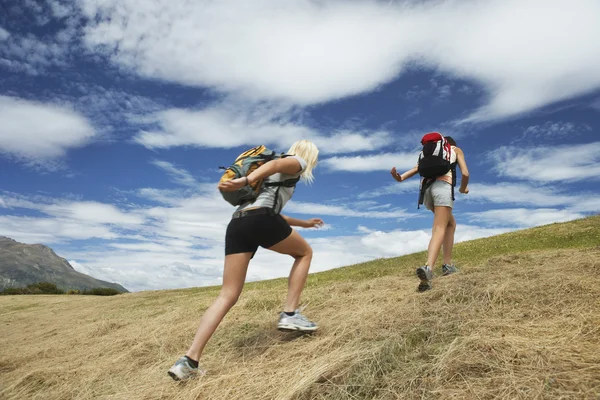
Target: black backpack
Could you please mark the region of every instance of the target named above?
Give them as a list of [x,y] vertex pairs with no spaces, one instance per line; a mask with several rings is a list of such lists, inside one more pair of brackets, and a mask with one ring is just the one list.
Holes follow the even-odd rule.
[[423,147],[419,155],[418,164],[418,174],[423,177],[419,197],[418,208],[422,205],[425,192],[430,185],[435,182],[436,178],[444,175],[450,171],[452,172],[452,198],[454,201],[454,188],[456,184],[456,163],[451,163],[451,153],[452,151],[450,143],[438,132],[430,132],[423,136],[421,143]]
[[421,143],[423,147],[418,160],[418,172],[423,178],[434,179],[447,173],[451,168],[451,145],[439,132],[432,132],[423,136]]

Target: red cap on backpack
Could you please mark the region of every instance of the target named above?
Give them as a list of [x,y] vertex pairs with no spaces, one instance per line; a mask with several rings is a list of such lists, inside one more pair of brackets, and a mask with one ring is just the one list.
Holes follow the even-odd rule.
[[424,135],[421,141],[422,146],[426,143],[439,141],[443,139],[443,136],[438,132],[431,132]]

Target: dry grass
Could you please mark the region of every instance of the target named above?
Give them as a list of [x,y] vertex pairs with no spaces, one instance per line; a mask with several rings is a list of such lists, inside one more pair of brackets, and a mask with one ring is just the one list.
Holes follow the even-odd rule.
[[[275,321],[286,291],[282,280],[250,285],[210,342],[201,363],[209,372],[204,378],[180,385],[170,380],[165,371],[188,346],[200,315],[217,293],[217,288],[135,293],[111,297],[71,296],[0,296],[0,398],[17,399],[457,399],[600,399],[600,247],[587,245],[590,231],[577,229],[590,221],[585,220],[571,229],[583,245],[564,248],[509,252],[467,263],[460,274],[435,280],[432,292],[417,294],[413,267],[403,263],[412,257],[394,260],[400,265],[395,274],[387,274],[390,260],[375,261],[362,267],[383,271],[380,276],[349,280],[338,280],[339,271],[312,277],[303,299],[310,304],[305,313],[320,323],[321,330],[315,335],[284,334],[275,330]],[[566,224],[547,228],[545,235],[559,234]],[[472,244],[466,243],[456,250],[466,253]]]

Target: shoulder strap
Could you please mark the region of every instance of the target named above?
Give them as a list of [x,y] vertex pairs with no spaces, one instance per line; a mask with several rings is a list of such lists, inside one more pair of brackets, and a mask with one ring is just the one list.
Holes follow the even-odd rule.
[[452,199],[454,202],[455,198],[455,188],[457,181],[456,170],[457,162],[455,162],[451,164],[450,172],[451,171],[452,181],[451,188],[452,186],[451,192],[452,190]]
[[280,182],[267,182],[263,184],[266,186],[273,187],[277,187],[276,191],[275,192],[275,197],[272,210],[275,212],[277,208],[277,206],[279,199],[279,192],[281,187],[295,187],[295,186],[300,179],[299,177],[297,178],[287,179],[287,180]]
[[289,179],[279,182],[266,182],[265,181],[264,186],[271,187],[293,187],[299,182],[300,178],[299,177],[297,178],[293,178]]

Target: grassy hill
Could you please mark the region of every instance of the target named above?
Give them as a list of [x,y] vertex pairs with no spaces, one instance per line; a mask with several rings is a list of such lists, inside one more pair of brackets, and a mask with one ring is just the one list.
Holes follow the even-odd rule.
[[241,298],[208,345],[201,364],[209,373],[201,379],[181,384],[172,382],[165,371],[188,348],[201,314],[219,292],[217,287],[134,293],[110,297],[52,296],[5,296],[0,299],[0,398],[15,399],[478,399],[599,399],[600,391],[600,216],[558,224],[457,244],[455,259],[462,268],[460,274],[435,279],[433,291],[417,294],[414,268],[423,262],[424,253],[376,261],[311,275],[302,300],[309,305],[305,313],[321,325],[315,336],[280,333],[274,327],[285,296],[286,281],[281,279],[248,284]]

